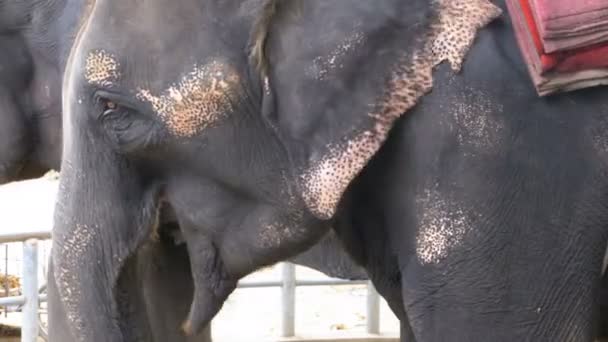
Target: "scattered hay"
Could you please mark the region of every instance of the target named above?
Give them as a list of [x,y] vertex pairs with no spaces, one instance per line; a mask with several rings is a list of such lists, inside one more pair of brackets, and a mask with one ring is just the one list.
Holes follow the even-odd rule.
[[0,338],[20,337],[21,335],[21,329],[20,327],[2,324],[0,324]]
[[7,283],[8,285],[9,290],[12,289],[20,288],[21,287],[20,280],[17,276],[0,274],[0,294],[6,292],[2,290],[6,289]]
[[46,180],[54,181],[59,179],[59,178],[60,173],[54,170],[51,170],[45,174],[42,178]]

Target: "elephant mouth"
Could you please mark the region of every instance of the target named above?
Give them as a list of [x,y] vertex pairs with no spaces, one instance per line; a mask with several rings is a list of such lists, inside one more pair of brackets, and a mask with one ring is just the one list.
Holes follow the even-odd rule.
[[[169,202],[163,199],[158,209],[158,224],[152,234],[151,243],[159,243],[166,246],[171,245],[175,248],[186,251],[186,257],[179,262],[187,263],[191,272],[189,278],[193,291],[190,295],[192,299],[190,310],[183,319],[180,331],[187,336],[198,335],[208,324],[211,319],[223,305],[224,300],[236,287],[237,280],[227,276],[220,254],[214,243],[210,240],[205,246],[204,258],[192,251],[201,247],[199,244],[189,240],[180,225],[178,216]],[[140,254],[144,246],[140,246],[134,255]],[[178,268],[185,265],[173,265]],[[201,267],[201,260],[205,266]]]
[[181,327],[181,331],[187,336],[193,336],[199,334],[208,324],[221,308],[225,300],[236,288],[238,280],[229,274],[218,247],[210,238],[193,235],[192,231],[185,231],[176,212],[168,201],[163,200],[159,208],[159,220],[156,230],[152,235],[159,241],[172,244],[178,248],[183,248],[187,250],[187,260],[191,269],[191,279],[193,287],[192,299],[190,310]]
[[149,298],[150,293],[164,293],[175,302],[170,305],[175,306],[170,310],[174,317],[162,316],[165,320],[155,323],[170,324],[175,331],[179,333],[181,325],[186,320],[188,312],[188,305],[192,300],[194,286],[191,274],[190,256],[188,255],[186,242],[181,233],[179,225],[171,208],[168,204],[164,203],[159,206],[158,224],[148,239],[141,244],[127,258],[119,270],[117,281],[114,286],[114,301],[116,302],[117,314],[131,329],[122,330],[122,336],[126,341],[135,340],[139,341],[150,340],[148,333],[155,322],[149,320],[152,312],[154,316],[158,309],[157,305],[166,305],[170,299]]
[[159,210],[159,224],[156,233],[157,236],[162,238],[165,241],[169,241],[178,246],[185,245],[186,243],[185,237],[180,229],[176,214],[172,207],[168,202],[164,201],[161,206]]

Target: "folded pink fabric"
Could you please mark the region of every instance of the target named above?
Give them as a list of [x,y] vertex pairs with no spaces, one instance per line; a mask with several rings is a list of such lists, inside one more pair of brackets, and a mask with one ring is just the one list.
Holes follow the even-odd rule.
[[[546,70],[546,59],[553,56],[544,55],[542,49],[542,43],[533,21],[532,14],[528,14],[530,11],[528,3],[535,0],[507,0],[506,2],[512,21],[518,44],[536,91],[540,96],[544,96],[555,93],[564,92],[601,85],[608,85],[608,68],[595,67],[583,68],[575,68],[571,71],[566,72],[557,70]],[[559,61],[554,61],[558,63],[555,67],[559,67]]]
[[532,9],[540,34],[545,46],[545,52],[549,53],[583,47],[608,41],[608,0],[531,0],[530,2]]
[[606,27],[606,32],[597,32],[579,36],[560,38],[544,38],[543,41],[546,53],[551,53],[571,50],[593,45],[602,44],[600,43],[608,42],[608,27]]

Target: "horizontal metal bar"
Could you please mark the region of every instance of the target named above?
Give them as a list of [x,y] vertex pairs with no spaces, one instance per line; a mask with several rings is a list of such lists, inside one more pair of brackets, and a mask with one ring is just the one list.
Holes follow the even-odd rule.
[[[10,297],[6,297],[0,298],[0,306],[15,306],[24,305],[26,300],[24,296],[14,296]],[[46,302],[47,300],[47,295],[45,294],[40,294],[39,297],[39,302]]]
[[10,306],[23,305],[25,302],[25,296],[11,296],[13,297],[8,297],[0,298],[0,306]]
[[[366,285],[368,282],[363,280],[357,281],[339,280],[328,280],[296,280],[296,286],[332,286],[355,285]],[[237,287],[240,288],[253,288],[276,287],[282,286],[282,281],[247,281],[245,282],[240,282]],[[23,305],[25,302],[25,296],[13,296],[11,297],[6,297],[0,298],[0,306],[6,306]],[[39,302],[47,302],[47,294],[39,294]]]
[[4,232],[0,233],[0,243],[21,242],[30,239],[37,239],[42,240],[51,239],[51,230],[39,230],[41,231],[19,232]]
[[[368,281],[360,280],[362,281],[334,280],[300,280],[296,281],[296,286],[330,286],[353,285],[366,285]],[[276,287],[282,286],[282,281],[247,281],[238,283],[238,288],[253,288]],[[25,296],[13,296],[11,297],[6,297],[0,298],[0,306],[10,306],[25,305]],[[39,294],[39,302],[47,302],[47,294]]]
[[[366,285],[367,281],[362,280],[358,281],[338,280],[340,279],[333,280],[296,280],[296,286],[329,286],[352,285]],[[278,287],[282,286],[282,281],[246,281],[244,282],[239,282],[237,288],[253,288],[274,287]]]

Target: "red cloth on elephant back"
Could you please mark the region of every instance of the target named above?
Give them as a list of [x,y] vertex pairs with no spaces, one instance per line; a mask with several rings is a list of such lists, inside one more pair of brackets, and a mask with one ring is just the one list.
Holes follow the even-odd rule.
[[530,2],[536,0],[507,0],[507,6],[511,15],[518,43],[527,65],[533,81],[539,95],[545,95],[560,91],[569,91],[608,83],[608,42],[580,48],[552,53],[546,53],[545,43],[538,29]]
[[554,70],[560,72],[573,72],[587,69],[608,67],[608,42],[604,43],[581,47],[577,49],[551,53],[546,49],[546,42],[539,33],[538,26],[535,21],[533,11],[529,2],[545,2],[540,0],[519,0],[521,9],[525,18],[527,30],[532,36],[534,42],[536,53],[538,54],[540,64],[538,69],[543,73]]
[[550,53],[558,51],[570,50],[581,47],[589,46],[608,41],[608,0],[530,0],[531,9],[545,47],[545,52]]

